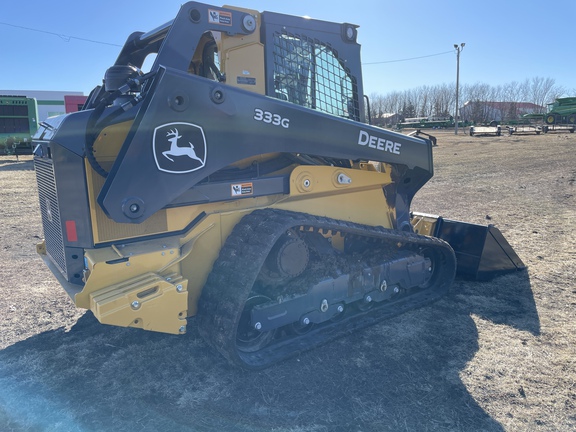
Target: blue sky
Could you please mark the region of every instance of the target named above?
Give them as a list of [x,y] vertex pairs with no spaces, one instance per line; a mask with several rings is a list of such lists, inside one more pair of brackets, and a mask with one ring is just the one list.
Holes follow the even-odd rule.
[[[421,86],[456,82],[456,56],[453,44],[466,43],[460,58],[460,82],[464,84],[486,83],[494,86],[533,77],[552,78],[569,93],[576,93],[576,61],[573,30],[576,17],[576,0],[556,0],[551,3],[533,1],[419,0],[405,1],[359,0],[352,2],[312,0],[266,1],[262,0],[227,0],[227,4],[258,10],[265,10],[338,22],[359,24],[359,41],[362,45],[365,94],[407,90]],[[104,72],[114,62],[120,47],[75,39],[82,38],[121,46],[132,31],[148,31],[174,18],[183,2],[179,0],[54,0],[50,3],[43,0],[5,0],[0,11],[0,22],[55,33],[55,35],[0,24],[1,53],[0,89],[81,91],[86,94],[101,82]],[[223,3],[206,2],[218,6]]]

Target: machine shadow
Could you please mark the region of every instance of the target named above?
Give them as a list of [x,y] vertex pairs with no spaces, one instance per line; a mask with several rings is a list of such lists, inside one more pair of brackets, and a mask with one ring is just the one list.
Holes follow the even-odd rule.
[[200,339],[192,319],[187,336],[172,336],[100,325],[90,313],[85,314],[68,333],[60,329],[39,334],[0,351],[0,429],[16,430],[141,431],[173,430],[214,431],[377,431],[428,430],[503,431],[502,426],[485,412],[468,392],[459,375],[478,350],[478,331],[471,314],[538,336],[540,327],[527,272],[501,277],[489,283],[457,281],[448,295],[436,303],[340,339],[260,372],[247,372],[230,367]]

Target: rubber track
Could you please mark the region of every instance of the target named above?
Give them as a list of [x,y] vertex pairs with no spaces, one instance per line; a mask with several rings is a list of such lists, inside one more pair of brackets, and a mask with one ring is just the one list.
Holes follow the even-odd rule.
[[[452,248],[445,242],[439,239],[385,228],[368,226],[300,213],[271,209],[262,209],[245,216],[235,227],[223,246],[204,287],[199,303],[199,311],[197,317],[200,334],[208,343],[219,351],[230,363],[249,369],[261,369],[342,336],[436,300],[446,293],[454,278],[456,261]],[[305,334],[272,344],[254,353],[238,352],[236,348],[236,330],[243,308],[266,257],[279,237],[291,227],[308,226],[421,247],[431,248],[441,255],[435,261],[436,285],[395,301],[383,302],[371,310],[346,317],[339,321],[325,323]]]

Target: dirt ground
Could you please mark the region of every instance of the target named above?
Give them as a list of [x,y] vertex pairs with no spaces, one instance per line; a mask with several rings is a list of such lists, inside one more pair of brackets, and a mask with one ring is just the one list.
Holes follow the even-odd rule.
[[576,431],[576,234],[576,134],[555,134],[472,137],[461,133],[437,131],[438,145],[434,150],[436,175],[414,199],[413,210],[470,222],[497,225],[529,269],[481,283],[457,280],[447,296],[430,306],[410,312],[260,372],[233,370],[200,339],[193,321],[186,336],[172,336],[100,325],[91,314],[76,309],[34,251],[42,235],[32,158],[0,156],[0,431],[272,431],[281,432],[379,431]]

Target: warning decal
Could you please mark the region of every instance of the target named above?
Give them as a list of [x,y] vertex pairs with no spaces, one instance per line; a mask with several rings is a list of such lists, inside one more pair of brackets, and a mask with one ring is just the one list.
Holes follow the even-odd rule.
[[250,85],[256,85],[256,79],[254,78],[248,77],[244,77],[238,76],[237,79],[237,84]]
[[212,24],[218,24],[223,25],[232,26],[232,13],[228,12],[221,11],[209,9],[209,16],[208,21]]
[[252,195],[253,193],[253,183],[244,183],[240,184],[232,184],[231,187],[231,196],[234,197]]

